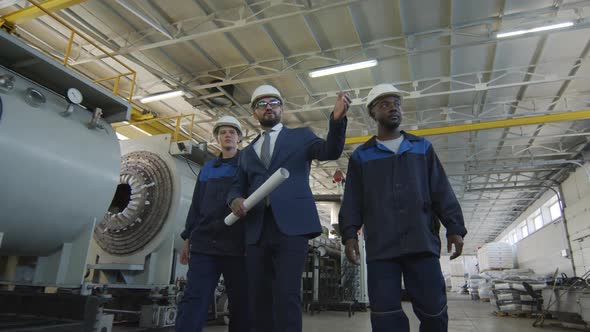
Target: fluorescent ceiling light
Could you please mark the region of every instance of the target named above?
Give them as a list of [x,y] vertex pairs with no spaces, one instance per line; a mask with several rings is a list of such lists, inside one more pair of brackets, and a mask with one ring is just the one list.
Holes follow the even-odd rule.
[[144,97],[140,99],[141,104],[142,103],[148,103],[161,100],[177,97],[184,95],[186,93],[182,90],[172,90],[174,91],[163,92],[165,93],[160,93]]
[[359,62],[329,67],[324,68],[312,71],[309,73],[309,77],[313,78],[318,77],[336,74],[339,73],[362,69],[376,66],[378,63],[378,61],[374,59],[370,60]]
[[520,30],[504,33],[498,33],[496,37],[499,38],[503,38],[508,37],[530,33],[551,30],[557,29],[574,26],[574,22],[565,22],[563,23],[557,24],[544,26],[530,29]]

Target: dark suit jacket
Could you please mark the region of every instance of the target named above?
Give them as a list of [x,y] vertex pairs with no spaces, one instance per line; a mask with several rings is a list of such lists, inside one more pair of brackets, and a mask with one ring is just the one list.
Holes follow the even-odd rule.
[[[279,168],[286,168],[291,176],[270,194],[270,202],[277,225],[283,233],[290,236],[299,235],[314,237],[322,232],[314,199],[309,184],[310,169],[312,160],[335,160],[339,158],[344,147],[347,118],[335,122],[331,116],[328,135],[326,140],[319,138],[308,128],[298,128],[294,129],[283,127],[277,138],[274,149],[270,166],[267,170],[254,150],[253,145],[260,137],[256,138],[240,155],[240,164],[236,177],[228,195],[227,204],[231,203],[235,198],[242,197],[246,198],[258,188]],[[249,211],[245,217],[238,221],[246,223],[246,238],[247,244],[255,244],[260,236],[264,215],[265,203],[261,202]]]

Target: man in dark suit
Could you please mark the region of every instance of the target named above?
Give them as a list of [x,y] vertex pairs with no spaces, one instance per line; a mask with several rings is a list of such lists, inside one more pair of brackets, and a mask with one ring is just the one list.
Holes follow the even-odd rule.
[[[322,232],[314,199],[309,184],[309,175],[312,160],[335,160],[339,158],[344,147],[346,126],[346,113],[351,102],[349,94],[339,93],[329,124],[329,131],[326,140],[319,138],[308,128],[293,129],[282,126],[283,98],[277,89],[268,85],[262,85],[255,90],[251,99],[251,107],[264,133],[257,138],[240,154],[240,166],[234,183],[228,196],[228,202],[234,212],[246,226],[246,254],[251,312],[251,323],[255,332],[302,332],[300,287],[308,241]],[[263,201],[246,213],[243,204],[244,199],[261,186],[281,166],[290,172],[290,177],[276,189]]]

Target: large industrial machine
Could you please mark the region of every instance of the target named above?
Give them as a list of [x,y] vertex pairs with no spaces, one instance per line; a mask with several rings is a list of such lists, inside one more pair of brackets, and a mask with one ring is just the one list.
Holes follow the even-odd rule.
[[188,142],[171,143],[171,136],[167,134],[121,141],[121,170],[113,199],[106,213],[95,228],[88,256],[87,273],[84,288],[105,288],[115,299],[105,306],[107,312],[138,318],[143,327],[162,327],[174,325],[176,314],[176,304],[188,266],[177,264],[182,246],[181,234],[189,210],[195,184],[200,167],[188,158],[192,156]]
[[165,287],[183,275],[182,270],[178,275],[173,269],[175,252],[179,252],[182,245],[180,237],[190,205],[197,174],[200,168],[197,164],[187,159],[176,157],[170,153],[170,135],[160,135],[122,141],[121,170],[113,199],[104,217],[97,223],[90,250],[88,267],[90,271],[88,282],[124,287]]
[[[0,284],[11,292],[3,292],[0,297],[0,313],[53,315],[58,307],[54,303],[60,303],[61,316],[70,323],[59,323],[61,331],[91,331],[107,323],[110,317],[101,311],[103,297],[85,294],[81,287],[86,271],[86,261],[95,225],[101,219],[115,192],[120,170],[120,153],[118,141],[109,123],[126,120],[130,114],[128,103],[9,34],[0,32],[0,201]],[[58,291],[49,287],[61,287],[78,290],[67,295],[46,293]],[[36,320],[33,326],[45,323]]]
[[[173,142],[170,134],[123,141],[120,146],[111,123],[129,120],[130,111],[128,102],[7,33],[0,32],[0,185],[0,315],[7,313],[61,318],[48,320],[27,318],[26,322],[7,322],[13,326],[21,326],[24,331],[44,325],[44,331],[110,331],[115,314],[132,313],[147,327],[172,326],[176,312],[177,286],[186,273],[186,267],[176,264],[182,243],[179,236],[185,221],[199,168],[197,162],[207,160],[206,148],[200,149],[189,141]],[[0,316],[0,327],[6,320]]]

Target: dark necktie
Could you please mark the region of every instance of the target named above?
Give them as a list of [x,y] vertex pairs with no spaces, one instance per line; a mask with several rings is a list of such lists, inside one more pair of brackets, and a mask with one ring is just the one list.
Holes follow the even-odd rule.
[[270,165],[271,159],[270,143],[271,139],[270,135],[270,131],[266,131],[263,133],[263,137],[264,141],[262,143],[260,158],[265,167],[268,169]]

